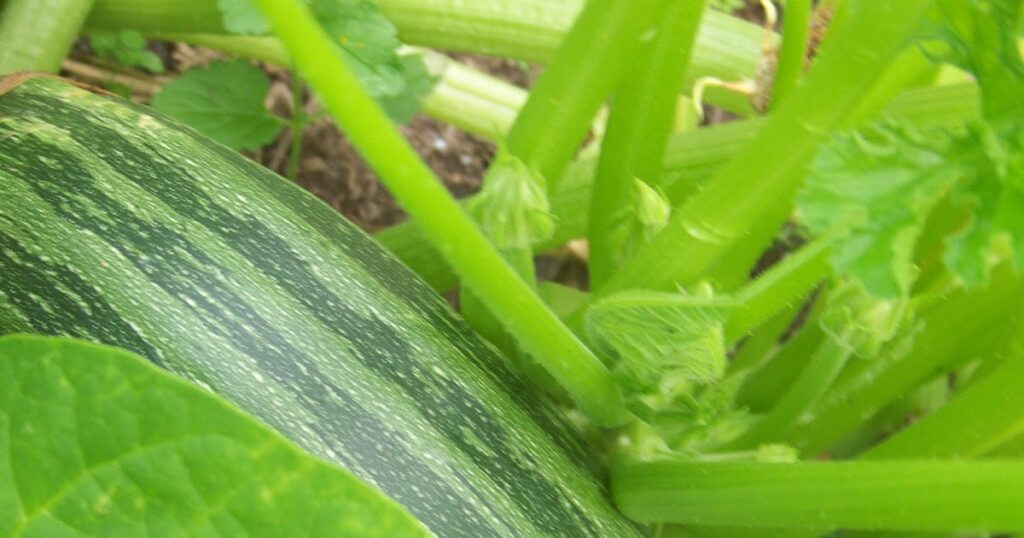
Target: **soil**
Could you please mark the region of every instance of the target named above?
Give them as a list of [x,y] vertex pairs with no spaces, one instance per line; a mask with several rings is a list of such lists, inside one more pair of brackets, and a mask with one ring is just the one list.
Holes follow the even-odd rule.
[[[320,121],[307,127],[303,135],[302,155],[296,181],[369,232],[390,226],[404,219],[405,215],[341,132],[329,121]],[[418,113],[401,131],[417,152],[456,197],[465,197],[478,191],[484,174],[495,152],[494,144]],[[514,61],[463,54],[454,54],[456,59],[526,89],[535,76],[536,70]],[[276,141],[249,156],[285,176],[292,133],[285,129]],[[283,116],[290,116],[292,107],[288,72],[275,68],[267,68],[274,80],[268,103],[271,110]],[[307,112],[316,114],[316,103],[306,97]]]

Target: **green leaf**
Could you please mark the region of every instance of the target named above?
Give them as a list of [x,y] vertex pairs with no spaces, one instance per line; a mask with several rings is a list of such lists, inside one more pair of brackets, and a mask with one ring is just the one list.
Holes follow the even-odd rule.
[[962,228],[948,238],[944,262],[966,285],[982,285],[997,262],[1013,256],[1018,268],[1024,268],[1024,104],[1024,68],[1017,45],[1017,26],[1021,13],[1021,3],[1014,0],[974,0],[967,2],[944,0],[939,2],[942,22],[932,29],[935,40],[925,42],[925,50],[931,55],[970,70],[980,82],[984,116],[963,129],[921,134],[900,123],[882,123],[861,131],[839,135],[819,154],[798,201],[801,219],[816,235],[842,230],[834,247],[833,263],[840,272],[854,276],[873,294],[890,297],[906,296],[917,274],[911,257],[928,215],[948,195],[955,206],[967,209],[970,216]]
[[545,178],[522,161],[505,150],[500,150],[488,171],[481,192],[473,201],[470,210],[492,243],[500,249],[530,248],[532,244],[544,241],[551,237],[554,231],[554,222],[550,211]]
[[91,34],[89,38],[91,47],[96,54],[102,58],[114,61],[125,67],[136,67],[146,69],[154,73],[163,73],[165,68],[160,57],[153,52],[146,49],[146,42],[144,37],[138,32],[130,30],[124,30],[119,32],[102,31]]
[[283,124],[265,108],[264,100],[269,88],[269,81],[262,70],[242,60],[215,62],[206,67],[189,70],[176,80],[164,86],[160,92],[153,97],[152,106],[159,111],[168,114],[215,140],[236,149],[255,150],[273,140],[281,130]]
[[640,291],[629,291],[612,295],[596,303],[588,310],[585,324],[587,333],[592,343],[613,361],[612,371],[629,391],[641,394],[675,394],[690,383],[707,383],[722,379],[725,367],[724,321],[732,303],[719,298],[681,293],[667,293]]
[[[418,109],[420,99],[430,91],[434,83],[419,55],[399,55],[400,44],[395,26],[380,13],[375,3],[364,0],[303,0],[310,6],[315,17],[344,55],[362,83],[373,97],[379,101],[396,121],[407,122]],[[246,35],[265,35],[270,33],[270,27],[252,0],[218,0],[225,28],[231,32]]]
[[310,456],[272,430],[217,397],[171,375],[129,352],[74,340],[28,336],[0,337],[0,462],[0,536],[427,536],[425,529],[400,506],[336,466]]
[[873,294],[890,297],[906,295],[917,275],[912,259],[915,245],[929,213],[949,191],[962,169],[951,166],[948,161],[953,145],[947,136],[924,136],[904,124],[888,122],[875,125],[863,131],[840,134],[820,152],[797,200],[800,219],[817,236],[841,230],[843,234],[833,247],[832,261],[839,273],[853,275]]
[[1024,100],[1019,98],[1024,92],[1024,64],[1021,60],[1018,44],[1018,26],[1022,19],[1022,7],[1019,0],[941,0],[938,4],[940,14],[938,23],[932,33],[939,43],[925,42],[925,50],[941,61],[954,64],[973,74],[981,87],[983,115],[989,120],[1007,116],[1024,114]]
[[402,73],[405,79],[405,85],[402,92],[392,95],[379,96],[378,101],[393,120],[400,123],[408,123],[415,113],[419,111],[422,99],[430,94],[438,78],[430,74],[424,61],[420,54],[409,54],[400,57]]
[[403,91],[404,83],[397,51],[400,44],[395,26],[379,13],[375,4],[358,0],[320,0],[313,3],[313,13],[323,28],[343,50],[350,61],[350,65],[374,96],[394,95]]

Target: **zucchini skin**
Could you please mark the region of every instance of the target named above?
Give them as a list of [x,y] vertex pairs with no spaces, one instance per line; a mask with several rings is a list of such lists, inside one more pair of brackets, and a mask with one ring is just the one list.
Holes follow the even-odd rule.
[[315,454],[341,464],[397,500],[440,536],[630,536],[638,531],[614,509],[585,449],[556,413],[504,366],[497,354],[456,317],[435,293],[357,228],[308,193],[245,158],[148,109],[45,78],[31,78],[0,97],[0,333],[23,332],[72,336],[126,348],[233,401]]

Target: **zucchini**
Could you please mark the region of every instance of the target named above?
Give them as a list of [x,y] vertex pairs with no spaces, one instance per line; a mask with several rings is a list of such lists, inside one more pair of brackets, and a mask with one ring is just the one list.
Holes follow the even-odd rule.
[[421,281],[353,225],[297,186],[152,110],[44,77],[23,77],[0,86],[0,333],[25,332],[71,336],[125,348],[222,396],[261,419],[314,454],[339,463],[401,503],[436,534],[446,536],[629,536],[638,530],[614,510],[585,448],[554,409],[546,404]]

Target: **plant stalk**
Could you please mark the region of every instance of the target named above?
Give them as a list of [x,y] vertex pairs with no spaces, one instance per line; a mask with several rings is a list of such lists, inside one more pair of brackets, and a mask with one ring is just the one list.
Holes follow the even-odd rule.
[[71,48],[93,4],[93,0],[6,0],[0,7],[0,76],[20,71],[39,71],[57,73]]
[[910,460],[892,461],[781,463],[677,461],[616,461],[612,468],[612,490],[617,505],[627,516],[644,523],[664,522],[686,524],[744,526],[754,528],[822,529],[830,527],[852,529],[1009,531],[1024,528],[1024,461],[946,461]]
[[616,93],[604,137],[591,199],[588,236],[589,244],[589,272],[592,286],[600,285],[609,277],[622,253],[617,251],[612,242],[617,227],[631,225],[623,220],[623,215],[634,203],[634,180],[639,179],[656,189],[660,188],[661,167],[684,74],[689,63],[695,35],[704,7],[704,0],[680,0],[671,4],[657,30],[657,36],[641,46],[634,58],[635,65]]

